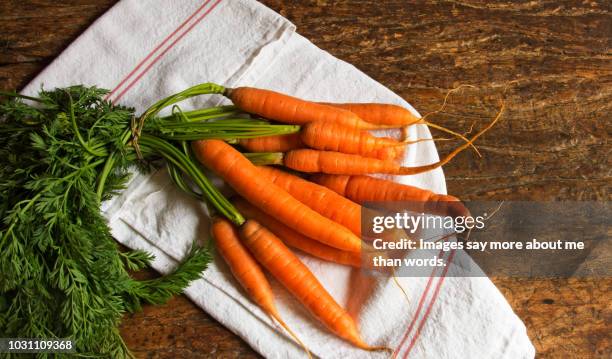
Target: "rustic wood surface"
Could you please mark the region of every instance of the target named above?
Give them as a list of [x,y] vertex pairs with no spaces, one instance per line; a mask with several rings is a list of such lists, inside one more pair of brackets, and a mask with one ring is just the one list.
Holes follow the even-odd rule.
[[[406,99],[424,114],[439,108],[446,92],[462,84],[474,85],[451,95],[449,105],[433,119],[439,123],[460,130],[490,119],[498,109],[500,98],[505,98],[507,109],[502,122],[478,143],[483,159],[466,152],[445,167],[449,192],[465,199],[579,200],[611,200],[611,148],[608,142],[612,123],[612,9],[609,1],[429,1],[327,1],[265,0],[264,3],[296,24],[299,32],[330,53],[353,64]],[[559,280],[492,278],[523,321],[540,357],[611,357],[610,337],[612,318],[610,296],[612,281],[589,279]],[[50,0],[0,1],[0,89],[20,89],[41,70],[102,13],[114,4],[115,0],[68,0],[59,2]],[[149,308],[124,320],[121,334],[138,357],[161,358],[190,357],[257,357],[246,344],[182,296],[163,306]],[[448,152],[452,144],[439,143],[440,153]]]

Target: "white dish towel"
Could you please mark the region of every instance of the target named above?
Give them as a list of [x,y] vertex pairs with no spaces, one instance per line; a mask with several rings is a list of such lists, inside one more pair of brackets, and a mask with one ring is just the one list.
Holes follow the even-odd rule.
[[[209,0],[203,1],[123,0],[100,18],[24,89],[24,93],[34,94],[43,86],[48,89],[75,84],[95,85],[114,90],[108,98],[142,111],[154,101],[200,82],[215,82],[226,86],[249,85],[268,88],[315,100],[340,101],[365,101],[395,103],[411,108],[405,101],[349,64],[335,58],[296,33],[292,23],[253,0]],[[433,358],[532,358],[535,351],[527,336],[525,327],[493,284],[486,278],[445,278],[442,273],[430,278],[400,278],[401,283],[411,297],[409,304],[394,284],[382,280],[361,308],[358,321],[363,338],[372,345],[386,345],[397,349],[397,357]],[[147,250],[155,255],[154,268],[163,273],[170,271],[194,241],[208,238],[208,222],[202,205],[186,197],[173,188],[163,170],[147,176],[137,175],[123,194],[104,204],[103,208],[117,240],[130,247]],[[273,358],[303,357],[304,353],[243,294],[218,257],[201,279],[193,283],[185,292],[197,305],[245,340],[262,355]],[[375,358],[389,355],[361,351],[338,339],[310,317],[288,294],[273,281],[281,315],[316,356],[324,358]],[[350,297],[349,269],[303,256],[304,260],[338,302],[345,306]],[[445,193],[445,182],[441,169],[422,175],[393,179]],[[428,163],[439,159],[435,147],[429,142],[410,147],[405,159],[405,165]],[[221,101],[221,97],[201,97],[182,104],[183,109],[212,105]],[[430,136],[426,127],[411,128],[411,136]]]

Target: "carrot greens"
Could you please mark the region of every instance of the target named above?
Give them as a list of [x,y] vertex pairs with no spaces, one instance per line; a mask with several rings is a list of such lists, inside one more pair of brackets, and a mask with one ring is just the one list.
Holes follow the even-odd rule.
[[131,356],[119,333],[118,326],[123,313],[136,311],[145,303],[163,303],[198,278],[211,260],[209,249],[196,247],[172,273],[152,280],[135,280],[130,273],[148,267],[154,257],[143,251],[125,251],[115,242],[105,218],[100,211],[101,203],[124,189],[134,166],[144,170],[144,163],[160,164],[159,159],[166,160],[171,176],[181,188],[207,200],[216,210],[239,225],[245,220],[208,180],[182,140],[205,138],[244,138],[291,132],[295,126],[276,126],[247,118],[221,119],[239,114],[233,106],[223,106],[158,117],[160,111],[190,97],[223,92],[223,87],[211,84],[201,84],[159,101],[137,118],[134,109],[114,105],[102,99],[108,91],[94,87],[75,86],[49,91],[42,90],[37,97],[3,93],[7,100],[0,102],[0,337],[73,339],[78,355],[119,358]]

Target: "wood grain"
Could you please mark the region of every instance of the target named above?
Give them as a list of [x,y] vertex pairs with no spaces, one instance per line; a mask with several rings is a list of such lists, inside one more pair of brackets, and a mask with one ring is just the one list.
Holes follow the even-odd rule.
[[[494,116],[503,97],[508,107],[502,122],[478,142],[483,158],[476,157],[473,152],[463,153],[445,168],[449,192],[464,199],[579,200],[611,200],[611,149],[608,141],[612,130],[612,15],[609,1],[373,1],[327,1],[265,0],[264,3],[296,24],[300,33],[335,56],[351,63],[407,100],[423,114],[438,109],[448,91],[462,84],[474,85],[451,95],[448,106],[430,120],[461,131],[481,126]],[[610,299],[612,280],[581,279],[561,280],[492,278],[527,327],[540,357],[610,357],[612,312]],[[56,57],[74,38],[116,1],[110,0],[72,0],[57,2],[48,0],[0,1],[0,89],[19,89]],[[150,358],[199,357],[231,358],[257,357],[247,345],[182,296],[163,306],[145,308],[143,312],[127,317],[122,324],[122,334],[137,356]],[[440,153],[449,152],[454,144],[439,143]]]

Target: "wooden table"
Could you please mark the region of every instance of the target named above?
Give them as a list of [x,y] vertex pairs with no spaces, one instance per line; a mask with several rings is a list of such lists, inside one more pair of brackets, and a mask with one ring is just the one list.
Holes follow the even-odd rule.
[[[502,122],[478,142],[483,158],[465,152],[445,167],[449,192],[465,199],[580,200],[611,200],[611,148],[608,142],[612,123],[612,15],[609,1],[489,1],[331,1],[265,0],[264,3],[296,24],[299,32],[335,56],[351,63],[410,102],[423,114],[438,108],[449,90],[464,83],[476,86],[453,94],[446,109],[435,117],[438,123],[457,129],[469,128],[472,123],[490,119],[499,108],[499,99],[505,96],[507,111]],[[611,307],[610,297],[612,281],[588,279],[552,280],[492,278],[524,323],[540,357],[610,357]],[[0,2],[0,89],[20,89],[55,57],[116,0],[71,0],[59,2],[48,0],[15,0]],[[143,312],[125,318],[121,331],[129,346],[138,357],[161,358],[190,357],[256,357],[247,345],[183,297],[177,297],[164,306],[145,308]],[[439,146],[440,153],[447,153],[452,145],[441,142]]]

